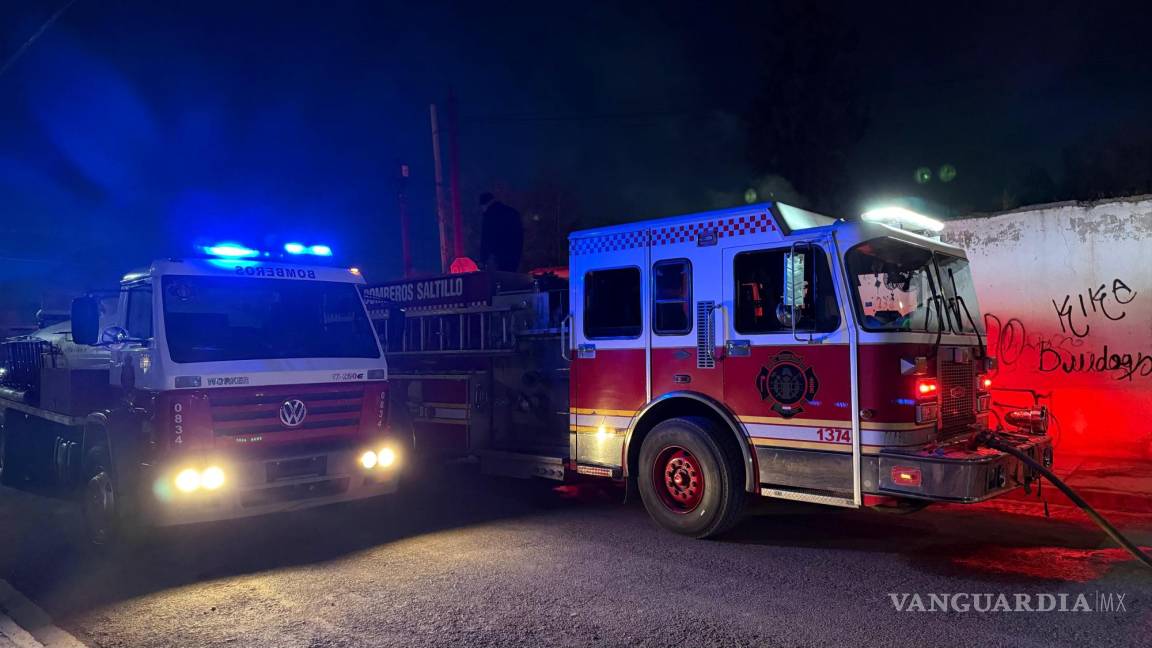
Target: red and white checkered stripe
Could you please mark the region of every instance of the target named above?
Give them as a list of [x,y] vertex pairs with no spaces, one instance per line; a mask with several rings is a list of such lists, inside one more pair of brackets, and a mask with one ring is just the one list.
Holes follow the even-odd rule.
[[[651,247],[695,243],[702,232],[714,231],[719,238],[743,236],[778,231],[773,219],[766,211],[758,214],[737,216],[694,223],[656,227],[651,230]],[[572,256],[612,252],[646,246],[649,233],[646,229],[636,231],[615,233],[594,237],[572,239],[570,243],[570,252]]]
[[701,232],[715,231],[718,238],[741,236],[778,230],[768,212],[753,215],[739,216],[723,219],[704,221],[697,223],[667,226],[654,229],[652,244],[654,246],[694,243]]
[[634,231],[615,233],[594,237],[571,239],[570,244],[570,256],[583,255],[613,252],[647,246],[649,233],[647,229]]

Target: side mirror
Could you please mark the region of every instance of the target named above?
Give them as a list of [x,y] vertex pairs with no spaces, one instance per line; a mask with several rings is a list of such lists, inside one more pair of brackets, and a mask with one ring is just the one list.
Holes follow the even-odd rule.
[[89,345],[96,345],[99,341],[99,301],[91,296],[85,296],[74,299],[71,306],[71,329],[73,341],[78,344]]
[[784,290],[781,301],[777,306],[775,314],[778,322],[786,328],[794,328],[803,316],[803,311],[807,305],[805,272],[806,258],[804,252],[797,252],[794,245],[793,251],[783,255],[784,262],[783,277]]
[[806,304],[806,293],[807,283],[805,279],[806,266],[806,258],[804,252],[794,252],[784,254],[784,284],[783,305],[795,308],[804,308]]

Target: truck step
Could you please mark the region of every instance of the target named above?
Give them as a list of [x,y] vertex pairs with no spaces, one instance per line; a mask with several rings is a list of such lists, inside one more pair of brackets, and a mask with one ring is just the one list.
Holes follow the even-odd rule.
[[801,491],[794,491],[775,488],[761,488],[760,495],[767,497],[812,503],[850,508],[858,508],[853,498],[834,495],[821,494]]

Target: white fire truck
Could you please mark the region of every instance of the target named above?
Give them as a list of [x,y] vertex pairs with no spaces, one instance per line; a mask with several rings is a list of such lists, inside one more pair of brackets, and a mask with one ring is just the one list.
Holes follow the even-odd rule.
[[[388,439],[386,363],[358,289],[363,280],[358,270],[287,263],[234,243],[208,248],[223,257],[157,261],[145,270],[125,275],[118,291],[104,299],[85,296],[74,301],[71,321],[3,342],[0,387],[0,481],[58,494],[79,493],[90,540],[108,544],[129,523],[164,525],[242,517],[394,492],[399,455]],[[303,253],[303,246],[291,244],[285,249]]]
[[[630,482],[657,523],[677,532],[700,538],[723,532],[737,520],[748,497],[761,496],[847,507],[911,509],[930,502],[977,502],[1028,484],[1038,476],[1017,458],[977,442],[989,429],[992,358],[987,356],[969,264],[962,250],[910,230],[936,224],[914,214],[878,213],[876,222],[846,222],[780,204],[757,205],[572,233],[568,276],[479,272],[369,285],[364,295],[388,353],[393,416],[416,453],[475,456],[486,472],[563,480],[586,475]],[[1003,418],[1018,425],[996,437],[1046,464],[1052,459],[1043,410]]]

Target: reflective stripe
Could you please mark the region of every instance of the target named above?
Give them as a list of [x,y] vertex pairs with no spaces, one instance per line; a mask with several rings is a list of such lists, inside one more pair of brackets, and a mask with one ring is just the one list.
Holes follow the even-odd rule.
[[584,415],[596,415],[619,416],[632,417],[637,413],[636,411],[604,409],[571,408],[569,413]]
[[[809,427],[838,427],[851,428],[851,420],[847,419],[838,420],[832,419],[803,419],[799,418],[787,419],[780,417],[738,416],[739,420],[746,424],[755,424],[760,423],[784,426]],[[934,428],[934,423],[921,424],[902,422],[862,422],[861,426],[865,429],[874,430],[896,430],[909,431],[930,430]]]

